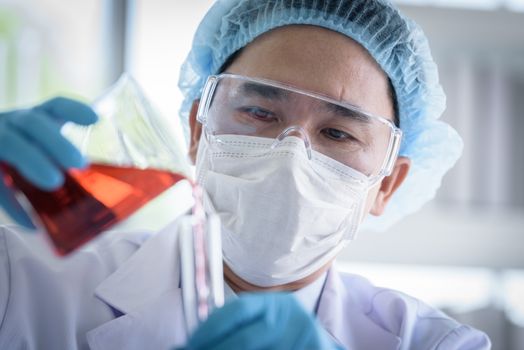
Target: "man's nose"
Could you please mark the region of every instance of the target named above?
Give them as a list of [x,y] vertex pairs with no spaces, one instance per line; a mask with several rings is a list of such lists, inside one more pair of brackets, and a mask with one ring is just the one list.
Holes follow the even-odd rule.
[[311,144],[310,139],[306,131],[300,126],[294,125],[289,127],[288,127],[279,134],[276,138],[275,142],[271,146],[272,149],[276,148],[286,137],[290,136],[294,136],[302,139],[304,143],[307,153],[309,159],[313,158],[312,157]]

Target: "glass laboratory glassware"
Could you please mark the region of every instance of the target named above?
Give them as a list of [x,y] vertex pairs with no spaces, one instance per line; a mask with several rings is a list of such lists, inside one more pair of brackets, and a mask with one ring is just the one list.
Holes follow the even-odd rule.
[[65,255],[127,218],[148,203],[182,180],[189,179],[190,170],[187,159],[161,119],[144,96],[136,82],[125,73],[107,92],[94,102],[93,107],[100,118],[98,122],[88,127],[69,123],[62,128],[62,132],[89,160],[90,166],[84,170],[73,169],[66,172],[64,185],[56,191],[49,192],[40,190],[29,183],[13,169],[2,165],[5,174],[4,182],[14,190],[18,201],[30,216],[36,226],[46,231],[58,255]]
[[203,206],[203,193],[201,188],[197,186],[193,189],[194,203],[191,213],[180,218],[179,223],[179,249],[181,285],[183,308],[187,336],[189,337],[198,326],[207,319],[213,309],[222,307],[224,303],[224,288],[220,223],[218,215],[213,213],[206,215]]

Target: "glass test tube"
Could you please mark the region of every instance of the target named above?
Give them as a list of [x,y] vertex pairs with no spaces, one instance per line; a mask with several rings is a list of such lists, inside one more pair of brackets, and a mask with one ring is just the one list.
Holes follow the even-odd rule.
[[180,219],[179,233],[182,293],[186,329],[189,336],[201,322],[205,321],[213,309],[222,306],[224,302],[224,294],[221,239],[220,234],[220,221],[217,215],[211,214],[206,216],[202,203],[202,189],[195,185],[193,191],[195,202],[191,215],[186,215]]

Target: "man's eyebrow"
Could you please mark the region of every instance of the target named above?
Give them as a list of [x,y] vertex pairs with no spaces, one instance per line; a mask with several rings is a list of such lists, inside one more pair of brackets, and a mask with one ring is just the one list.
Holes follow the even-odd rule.
[[266,85],[259,84],[252,82],[244,82],[241,86],[241,90],[245,95],[252,96],[256,96],[265,98],[270,99],[278,99],[280,100],[286,98],[288,94],[287,92],[281,89],[274,87]]
[[352,119],[366,124],[371,123],[371,119],[363,113],[343,106],[328,102],[323,103],[323,107],[338,116]]

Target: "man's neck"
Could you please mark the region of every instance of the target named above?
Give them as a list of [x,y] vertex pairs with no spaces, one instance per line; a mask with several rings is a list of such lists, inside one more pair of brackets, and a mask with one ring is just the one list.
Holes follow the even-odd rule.
[[237,275],[224,263],[223,267],[224,271],[224,279],[235,293],[248,292],[273,291],[295,291],[301,289],[315,281],[318,278],[330,267],[332,262],[330,262],[310,275],[297,281],[291,282],[286,284],[268,287],[263,287],[252,284],[244,280]]

